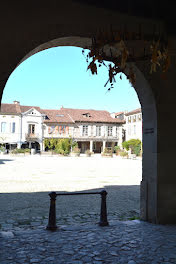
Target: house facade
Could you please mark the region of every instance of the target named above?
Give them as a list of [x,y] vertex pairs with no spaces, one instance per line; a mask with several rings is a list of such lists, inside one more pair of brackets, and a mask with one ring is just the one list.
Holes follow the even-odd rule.
[[44,122],[45,127],[44,130],[44,138],[67,138],[71,137],[73,141],[76,141],[83,154],[87,149],[95,153],[100,153],[104,151],[105,147],[109,148],[113,148],[113,146],[122,144],[122,125],[124,121],[117,119],[111,117],[109,112],[105,111],[92,110],[82,109],[78,109],[62,108],[59,110],[43,110],[46,115]]
[[112,148],[116,145],[121,146],[123,138],[123,130],[124,120],[111,117],[110,113],[106,111],[102,111],[86,109],[80,109],[62,108],[58,110],[44,109],[34,106],[22,106],[17,100],[12,104],[2,104],[0,115],[0,144],[5,144],[7,149],[20,148],[35,148],[42,151],[46,148],[43,143],[45,138],[72,138],[72,140],[77,142],[82,154],[88,149],[93,152],[98,153],[104,151],[105,147]]
[[10,149],[25,147],[31,148],[42,149],[43,143],[42,145],[43,139],[43,128],[42,130],[43,120],[44,116],[42,111],[39,107],[27,106],[22,106],[17,100],[12,104],[1,104],[0,121],[0,144],[4,144],[7,150]]
[[142,115],[141,108],[139,108],[132,111],[126,113],[125,116],[126,122],[125,126],[126,134],[126,140],[135,139],[140,139],[142,142]]

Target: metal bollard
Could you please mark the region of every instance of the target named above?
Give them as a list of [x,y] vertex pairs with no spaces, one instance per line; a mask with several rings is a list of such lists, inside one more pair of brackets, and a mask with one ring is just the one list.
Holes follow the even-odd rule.
[[100,193],[101,197],[101,205],[100,220],[99,225],[102,226],[108,226],[109,224],[107,220],[107,215],[106,200],[107,192],[104,190],[103,189]]
[[50,204],[49,219],[48,224],[46,229],[48,230],[55,231],[57,229],[56,222],[56,199],[57,195],[56,192],[52,192],[49,194],[50,198]]

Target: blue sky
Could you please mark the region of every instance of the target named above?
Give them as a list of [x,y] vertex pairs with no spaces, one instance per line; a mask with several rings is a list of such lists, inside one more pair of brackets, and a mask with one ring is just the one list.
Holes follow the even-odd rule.
[[102,110],[106,110],[110,112],[116,112],[124,110],[130,110],[141,107],[136,92],[124,75],[121,81],[119,77],[116,78],[117,81],[113,88],[110,92],[106,92],[109,85],[105,88],[104,85],[108,79],[108,73],[106,68],[104,67],[99,68],[98,75],[92,76],[90,72],[87,69],[87,64],[82,52],[82,48],[70,47],[55,47],[38,53],[29,58],[16,68],[9,78],[3,94],[2,103],[11,103],[15,100],[19,100],[21,105],[28,105],[39,106],[44,109],[59,109],[61,106],[69,108],[91,109]]

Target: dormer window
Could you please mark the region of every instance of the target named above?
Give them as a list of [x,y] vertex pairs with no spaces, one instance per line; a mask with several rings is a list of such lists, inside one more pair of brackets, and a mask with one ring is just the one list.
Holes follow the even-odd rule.
[[57,114],[56,117],[64,117],[64,115],[62,114]]
[[83,116],[84,117],[91,117],[90,113],[86,113],[82,114]]
[[49,119],[47,115],[43,118],[46,120],[48,120]]

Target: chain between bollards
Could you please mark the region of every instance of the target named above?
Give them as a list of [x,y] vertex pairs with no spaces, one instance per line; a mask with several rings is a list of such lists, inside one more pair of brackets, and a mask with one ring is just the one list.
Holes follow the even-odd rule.
[[48,224],[46,229],[49,230],[54,231],[57,229],[56,220],[56,198],[59,194],[59,196],[66,195],[85,195],[96,194],[100,194],[101,196],[101,205],[100,216],[100,220],[99,225],[102,226],[108,226],[109,224],[107,220],[107,215],[106,198],[107,194],[106,190],[102,190],[101,192],[79,192],[61,193],[57,194],[56,192],[52,192],[49,194],[50,198],[50,202],[49,219]]

